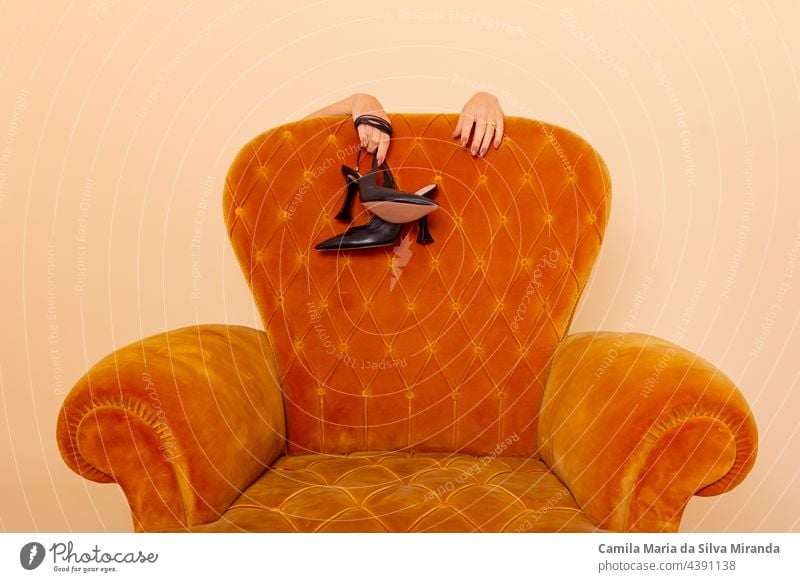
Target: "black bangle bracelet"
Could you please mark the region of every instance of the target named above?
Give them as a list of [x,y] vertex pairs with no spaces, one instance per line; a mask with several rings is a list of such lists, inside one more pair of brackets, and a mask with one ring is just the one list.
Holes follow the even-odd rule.
[[388,134],[391,138],[393,132],[391,124],[387,120],[375,115],[369,114],[365,114],[358,117],[353,121],[356,129],[361,125],[368,125],[377,129],[384,133]]

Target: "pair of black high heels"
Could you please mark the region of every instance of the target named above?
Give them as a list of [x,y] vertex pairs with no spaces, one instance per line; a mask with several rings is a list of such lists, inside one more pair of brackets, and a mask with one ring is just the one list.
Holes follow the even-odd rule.
[[[363,175],[344,164],[341,169],[346,181],[346,192],[343,206],[335,218],[347,222],[351,221],[351,206],[358,190],[363,206],[374,216],[365,224],[349,228],[343,233],[317,244],[315,248],[320,251],[357,249],[378,247],[392,244],[399,238],[403,224],[418,221],[418,244],[429,244],[434,242],[427,225],[427,216],[440,206],[431,197],[437,189],[437,184],[430,184],[413,193],[399,191],[386,161],[378,166],[376,152],[373,156],[371,171]],[[391,126],[380,117],[365,115],[357,118],[354,125],[366,124],[378,128],[391,136]],[[356,164],[358,169],[363,149],[359,149]],[[379,173],[382,179],[382,184],[378,184]]]

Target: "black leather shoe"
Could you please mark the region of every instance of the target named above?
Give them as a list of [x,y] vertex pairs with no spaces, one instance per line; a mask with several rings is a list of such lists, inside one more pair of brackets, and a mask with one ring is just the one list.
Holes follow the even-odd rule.
[[[371,171],[363,175],[346,166],[342,166],[342,171],[348,181],[348,186],[355,181],[358,185],[361,201],[365,208],[374,214],[389,222],[396,223],[405,223],[418,220],[437,209],[439,205],[430,198],[437,188],[436,184],[430,184],[413,193],[404,192],[396,189],[392,180],[387,180],[386,176],[391,174],[385,161],[379,168],[376,157],[373,158]],[[379,173],[384,175],[384,185],[379,185],[377,179]],[[348,189],[348,198],[352,199]]]
[[393,244],[399,237],[403,224],[390,223],[374,215],[369,222],[363,225],[352,227],[343,233],[317,244],[314,249],[321,251],[335,251],[379,247]]

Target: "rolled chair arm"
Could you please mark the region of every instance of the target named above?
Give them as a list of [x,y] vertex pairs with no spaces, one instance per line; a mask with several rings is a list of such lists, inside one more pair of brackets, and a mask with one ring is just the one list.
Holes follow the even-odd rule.
[[66,463],[80,475],[98,482],[118,482],[128,499],[136,531],[201,524],[214,520],[285,449],[285,424],[282,393],[266,334],[243,326],[198,325],[155,335],[121,348],[99,361],[77,382],[64,401],[57,421],[57,441]]
[[643,334],[598,332],[575,334],[565,339],[556,351],[546,386],[539,421],[539,453],[570,490],[591,521],[604,528],[619,531],[677,531],[686,505],[692,495],[716,495],[735,487],[753,467],[757,448],[757,428],[749,407],[742,394],[726,376],[707,361],[667,341]]

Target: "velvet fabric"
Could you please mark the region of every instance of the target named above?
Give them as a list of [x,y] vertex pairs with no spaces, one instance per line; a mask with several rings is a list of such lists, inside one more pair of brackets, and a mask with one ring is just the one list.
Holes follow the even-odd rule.
[[604,528],[620,531],[677,531],[685,506],[692,495],[717,495],[737,485],[753,467],[757,448],[757,433],[753,416],[741,393],[722,372],[705,360],[667,341],[640,333],[583,333],[570,336],[561,343],[551,368],[540,417],[540,456],[569,488],[591,520]]
[[100,360],[77,382],[65,399],[57,425],[57,438],[62,457],[74,471],[95,482],[118,482],[127,496],[137,531],[203,523],[218,518],[249,484],[285,450],[285,422],[277,371],[264,332],[239,326],[203,325],[178,329],[127,345]]
[[[503,145],[479,159],[451,138],[456,115],[392,115],[394,132],[388,160],[400,189],[411,191],[436,182],[441,208],[428,217],[435,244],[417,246],[412,228],[407,243],[346,254],[314,252],[314,244],[344,230],[346,226],[335,220],[345,184],[339,165],[356,162],[357,138],[350,119],[324,117],[285,125],[261,134],[239,153],[228,175],[223,210],[233,246],[256,301],[280,367],[286,412],[289,453],[346,453],[371,450],[452,451],[484,455],[509,436],[518,436],[506,454],[531,456],[537,449],[537,420],[549,358],[565,334],[600,247],[607,219],[610,185],[606,167],[592,146],[572,132],[532,120],[508,117]],[[358,205],[353,214],[356,225],[369,219]]]
[[[118,482],[127,495],[138,531],[676,531],[690,496],[722,493],[742,481],[754,462],[758,437],[751,412],[737,388],[714,366],[670,343],[643,334],[567,334],[602,242],[609,210],[611,184],[605,163],[587,142],[568,130],[533,120],[509,117],[502,147],[476,159],[450,138],[456,115],[392,114],[394,132],[388,162],[401,189],[411,191],[436,182],[440,208],[428,217],[435,244],[418,246],[414,226],[406,227],[397,245],[346,253],[319,253],[312,247],[348,227],[335,220],[345,188],[339,165],[354,165],[358,143],[350,119],[326,117],[290,123],[258,135],[238,153],[226,178],[222,207],[231,242],[262,319],[264,332],[237,326],[201,325],[153,336],[114,352],[91,368],[67,396],[58,423],[59,446],[68,465],[88,479]],[[352,224],[367,222],[363,208],[356,202]]]
[[[543,462],[526,457],[476,456],[448,453],[423,453],[376,452],[345,455],[294,455],[281,457],[236,501],[220,519],[204,526],[183,529],[199,532],[480,532],[590,532],[599,530],[581,510],[568,490]],[[182,531],[175,528],[166,531]]]

